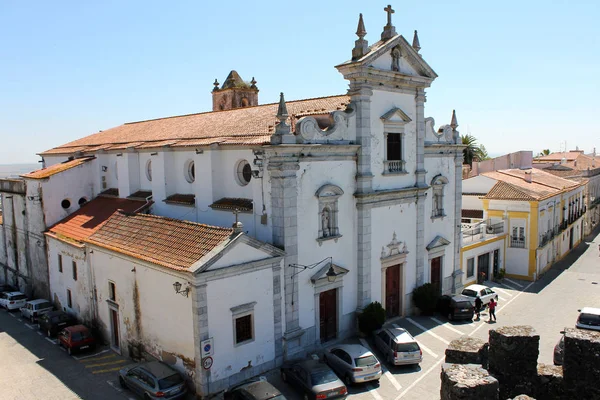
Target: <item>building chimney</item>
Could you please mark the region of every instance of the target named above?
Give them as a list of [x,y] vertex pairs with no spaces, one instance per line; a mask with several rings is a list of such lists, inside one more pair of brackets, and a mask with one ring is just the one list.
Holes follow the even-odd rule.
[[219,83],[215,78],[214,87],[212,91],[213,101],[213,111],[222,111],[258,105],[258,90],[254,76],[250,82],[245,82],[235,70],[232,70],[221,87],[219,87]]
[[533,182],[532,181],[532,172],[530,171],[526,171],[524,175],[524,180],[529,183]]

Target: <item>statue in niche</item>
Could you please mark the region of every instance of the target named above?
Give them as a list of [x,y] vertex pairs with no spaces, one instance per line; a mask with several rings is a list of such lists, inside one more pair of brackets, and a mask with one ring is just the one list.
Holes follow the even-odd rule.
[[330,220],[330,213],[329,208],[325,207],[322,212],[321,215],[321,219],[322,227],[323,237],[327,237],[330,236],[330,227],[331,229]]
[[392,63],[391,67],[392,71],[400,71],[400,59],[401,55],[399,47],[398,46],[393,48],[391,53],[392,59]]

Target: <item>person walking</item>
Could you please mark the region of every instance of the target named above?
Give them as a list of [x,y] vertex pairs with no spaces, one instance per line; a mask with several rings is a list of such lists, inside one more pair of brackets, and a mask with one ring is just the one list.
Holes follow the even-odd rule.
[[479,295],[476,299],[475,302],[475,307],[476,317],[476,321],[478,321],[480,320],[480,316],[482,305],[482,301]]
[[492,317],[493,319],[493,321],[496,322],[495,307],[496,309],[497,303],[494,299],[491,299],[488,305],[489,309],[489,318],[488,322],[492,322]]

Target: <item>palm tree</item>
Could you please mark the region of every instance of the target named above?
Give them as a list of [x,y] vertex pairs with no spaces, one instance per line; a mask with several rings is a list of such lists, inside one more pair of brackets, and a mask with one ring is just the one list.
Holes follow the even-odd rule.
[[550,154],[551,154],[551,153],[550,149],[543,149],[545,150],[541,150],[543,151],[539,153],[538,157],[546,156]]
[[464,157],[463,164],[467,164],[471,166],[474,161],[481,161],[488,158],[487,152],[485,148],[477,144],[477,140],[473,135],[468,134],[466,135],[461,135],[462,144],[466,146],[463,152]]

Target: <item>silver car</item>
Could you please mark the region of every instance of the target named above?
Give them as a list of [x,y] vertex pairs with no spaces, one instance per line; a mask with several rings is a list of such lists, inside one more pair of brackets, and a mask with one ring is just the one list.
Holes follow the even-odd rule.
[[387,362],[393,365],[414,365],[422,362],[422,351],[416,341],[409,332],[401,328],[385,328],[375,332],[375,343],[377,347],[384,355]]
[[153,361],[140,364],[136,364],[125,367],[119,371],[119,382],[121,386],[130,390],[146,400],[153,399],[168,399],[170,400],[183,398],[187,392],[187,388],[184,380],[179,373],[167,365],[157,361]]
[[313,400],[346,398],[348,392],[344,384],[326,364],[318,360],[309,359],[302,361],[284,363],[281,369],[281,377],[283,381],[295,387],[302,395],[304,400]]
[[600,331],[600,308],[585,307],[582,309],[578,310],[580,313],[576,323],[576,327],[582,329],[586,329]]
[[382,375],[381,364],[373,354],[369,350],[362,346],[357,344],[351,344],[347,345],[340,345],[329,349],[325,352],[324,357],[326,362],[337,374],[342,379],[346,385],[357,383],[372,381],[378,381]]

